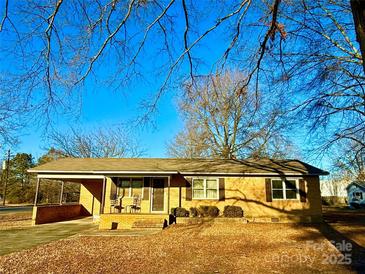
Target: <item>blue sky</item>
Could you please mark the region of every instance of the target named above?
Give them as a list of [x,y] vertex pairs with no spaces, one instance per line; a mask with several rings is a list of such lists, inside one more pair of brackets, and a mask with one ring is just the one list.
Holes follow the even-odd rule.
[[[151,34],[146,48],[142,51],[141,60],[143,64],[139,73],[143,74],[143,80],[133,80],[117,90],[112,89],[103,80],[108,78],[119,64],[115,62],[116,58],[111,54],[106,54],[101,60],[97,62],[92,75],[88,78],[81,89],[77,91],[82,93],[82,104],[79,116],[60,115],[54,118],[52,126],[59,131],[67,130],[71,126],[81,127],[84,131],[99,127],[106,128],[117,124],[130,123],[144,113],[145,109],[141,109],[140,103],[158,90],[165,78],[166,73],[152,74],[164,62],[163,57],[161,59],[152,54],[162,40],[155,34]],[[175,85],[166,91],[158,104],[157,112],[152,115],[153,126],[135,126],[136,137],[141,141],[141,147],[145,149],[147,157],[166,157],[166,146],[182,128],[183,124],[179,116],[176,104],[176,96],[180,89],[179,85]],[[203,43],[192,50],[193,57],[199,57],[203,62],[197,70],[198,74],[208,74],[214,63],[223,53],[229,42],[231,34],[219,29],[201,42]],[[28,127],[19,132],[19,144],[12,149],[13,153],[20,152],[31,153],[36,159],[46,152],[49,144],[45,138],[47,134],[42,127],[36,127],[32,121]],[[18,60],[13,56],[0,54],[0,71],[17,71]],[[173,39],[182,40],[183,29],[185,25],[183,16],[180,9],[173,8],[172,12],[177,12],[175,19],[175,31],[181,34]],[[215,18],[211,18],[203,13],[197,20],[199,27],[203,29],[215,24]],[[189,70],[185,60],[179,67],[178,73],[173,75],[172,81],[187,75]],[[10,28],[7,39],[16,39]],[[40,39],[35,45],[36,50],[43,47]],[[196,33],[191,33],[190,41],[196,40]],[[103,38],[95,41],[97,46],[102,42]],[[177,49],[177,57],[181,52],[182,48]],[[201,3],[209,8],[209,3]],[[38,91],[39,94],[47,91]],[[177,43],[182,47],[182,42]],[[133,24],[130,30],[134,30]],[[20,19],[12,17],[16,20]]]
[[[102,87],[94,87],[97,91],[86,92],[83,98],[83,102],[80,116],[76,122],[69,118],[61,117],[55,128],[59,130],[67,129],[70,126],[80,126],[84,129],[102,127],[106,129],[115,125],[128,122],[137,118],[140,112],[139,99],[132,96],[125,96],[124,93],[131,94],[141,91],[139,89],[127,88],[123,92],[115,92]],[[179,116],[176,106],[175,97],[171,94],[166,94],[161,101],[157,113],[153,114],[154,124],[153,126],[142,127],[134,132],[136,138],[140,140],[141,146],[146,152],[145,157],[167,157],[166,150],[166,144],[173,139],[173,138],[182,127],[182,122]],[[24,152],[31,153],[36,159],[45,153],[48,146],[43,129],[34,130],[31,128],[25,128],[20,139],[20,144],[15,148],[14,152]]]
[[[141,101],[158,90],[164,80],[166,73],[152,73],[164,63],[163,57],[160,59],[154,54],[163,39],[155,34],[150,36],[140,60],[143,65],[139,72],[145,77],[144,81],[132,80],[116,91],[101,80],[106,79],[119,65],[112,54],[106,54],[102,60],[98,61],[93,72],[96,79],[88,78],[82,88],[77,91],[82,93],[82,105],[80,111],[80,115],[76,117],[64,115],[60,115],[53,122],[54,129],[63,131],[72,126],[90,130],[97,127],[106,128],[118,124],[128,123],[142,115],[144,110],[140,108]],[[155,127],[140,127],[134,124],[136,137],[141,141],[141,147],[145,149],[147,157],[166,157],[166,145],[183,127],[176,105],[176,96],[181,88],[176,84],[166,91],[159,102],[157,111],[152,118]],[[226,32],[225,25],[204,39],[201,44],[192,50],[193,57],[198,57],[202,61],[196,71],[197,74],[207,74],[215,63],[221,56],[230,43],[235,30],[231,28]],[[42,127],[37,127],[31,124],[20,132],[19,145],[13,149],[13,153],[20,152],[31,153],[36,159],[46,152],[49,145],[45,139],[46,134]],[[244,36],[235,53],[237,58],[227,65],[233,69],[244,64],[250,50],[256,51],[259,44],[257,34],[266,30],[266,26],[258,24],[246,24]],[[198,2],[202,13],[194,19],[199,31],[205,30],[217,22],[217,18],[211,18],[211,11],[205,9],[210,7],[210,2]],[[181,54],[184,23],[184,17],[181,13],[181,9],[172,9],[178,13],[174,18],[179,35],[173,38],[178,46],[175,58]],[[17,70],[18,59],[0,51],[0,73]],[[295,136],[296,141],[305,147],[311,147],[311,142],[304,127]],[[172,78],[173,82],[180,77],[188,75],[189,71],[186,60],[179,66],[178,73]],[[255,23],[259,22],[260,12],[252,12],[246,19]],[[190,42],[197,38],[198,33],[192,32],[189,38]],[[36,42],[35,51],[42,47],[42,42]],[[14,33],[10,32],[6,38],[16,38]],[[93,41],[98,47],[103,39]],[[327,161],[323,160],[320,164],[325,166]],[[216,12],[218,17],[224,10]],[[138,27],[131,25],[131,31]],[[230,1],[224,6],[228,8]],[[96,50],[91,50],[92,55]],[[67,9],[62,11],[67,13]]]

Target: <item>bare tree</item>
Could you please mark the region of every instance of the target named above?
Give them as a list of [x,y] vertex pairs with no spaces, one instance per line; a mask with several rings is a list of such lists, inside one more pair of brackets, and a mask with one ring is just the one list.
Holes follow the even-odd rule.
[[167,145],[167,154],[172,157],[181,158],[209,158],[209,145],[207,141],[208,139],[207,133],[200,128],[199,123],[195,123],[191,120],[185,123],[185,128],[174,137],[174,140]]
[[286,36],[285,43],[276,42],[271,53],[272,59],[275,69],[271,71],[272,78],[275,88],[287,88],[287,103],[292,105],[293,114],[306,124],[313,135],[311,140],[313,144],[313,137],[318,137],[317,147],[319,152],[326,152],[341,143],[350,141],[357,144],[354,148],[361,150],[365,148],[365,76],[362,68],[363,64],[362,55],[358,48],[349,1],[336,1],[325,0],[321,1],[297,1],[281,6],[280,20],[285,26]]
[[269,100],[263,96],[258,97],[256,92],[249,91],[249,89],[242,90],[240,83],[245,79],[241,73],[233,72],[227,72],[223,75],[214,75],[200,79],[195,85],[186,87],[185,97],[180,100],[180,109],[185,122],[186,128],[176,136],[175,140],[169,146],[168,150],[170,155],[177,157],[216,157],[220,158],[269,157],[281,157],[287,149],[288,141],[284,134],[284,123],[289,123],[280,119],[283,112],[279,104],[273,107],[274,99]]
[[79,129],[71,128],[69,132],[54,132],[49,135],[50,142],[54,149],[60,153],[65,157],[94,158],[107,158],[130,157],[139,157],[143,155],[144,151],[138,143],[138,141],[131,137],[127,130],[120,127],[115,128],[101,128],[84,133]]
[[[4,110],[11,109],[15,113],[28,114],[52,122],[52,116],[78,108],[76,102],[81,103],[83,89],[95,81],[106,79],[102,84],[116,90],[125,85],[131,86],[141,78],[141,73],[147,69],[159,77],[158,86],[144,102],[146,114],[155,110],[161,97],[175,83],[188,82],[193,86],[197,84],[202,71],[206,74],[217,71],[221,73],[227,68],[237,67],[247,76],[240,84],[243,96],[247,88],[256,92],[257,98],[265,92],[277,96],[277,90],[287,90],[286,105],[296,106],[295,110],[304,110],[312,129],[324,132],[322,138],[327,145],[356,138],[356,143],[364,143],[364,62],[355,37],[354,17],[359,39],[363,26],[361,19],[362,5],[351,9],[350,0],[291,1],[271,0],[252,1],[248,0],[227,1],[151,0],[109,1],[79,0],[75,1],[47,0],[39,1],[31,0],[24,2],[6,0],[1,7],[3,15],[0,21],[1,50],[0,61],[6,64],[6,60],[15,60],[5,70],[0,82],[3,92],[16,93],[17,109],[8,101]],[[2,123],[4,130],[10,124],[9,119],[16,116],[10,114]],[[351,4],[358,4],[362,2],[354,0]],[[222,42],[217,48],[217,38]],[[211,53],[207,59],[205,52]]]
[[[8,0],[2,2],[1,8],[3,15],[0,21],[1,51],[0,61],[12,60],[12,65],[5,70],[6,76],[0,80],[1,86],[18,94],[18,105],[23,107],[23,114],[29,113],[47,123],[52,122],[54,116],[77,109],[77,102],[80,103],[85,85],[98,81],[118,91],[122,85],[131,85],[140,78],[141,74],[147,63],[150,71],[163,76],[158,88],[145,102],[147,114],[155,109],[160,98],[170,85],[178,79],[186,81],[187,75],[192,82],[200,73],[200,58],[195,51],[201,46],[211,45],[209,39],[214,35],[227,34],[227,43],[221,51],[220,63],[225,64],[231,55],[239,46],[244,23],[250,24],[254,22],[259,29],[252,53],[253,59],[257,60],[257,64],[249,68],[250,72],[245,85],[261,70],[260,64],[266,50],[280,28],[277,19],[280,0],[274,0],[270,4],[265,0],[255,3],[250,0],[200,2],[198,6],[194,1],[157,0],[103,1],[85,0],[69,1],[57,0],[29,1],[23,2]],[[248,15],[260,12],[261,20],[257,18],[251,19]],[[101,69],[108,66],[108,72],[103,71],[102,77],[98,77]],[[205,18],[206,22],[203,27],[201,18]],[[180,68],[188,67],[188,73]]]
[[353,15],[356,33],[357,41],[359,42],[362,56],[364,74],[365,72],[365,2],[360,0],[350,0],[351,4],[352,13]]
[[355,180],[365,180],[365,148],[360,146],[357,142],[349,141],[341,147],[338,147],[340,152],[340,156],[335,159],[334,168],[335,174],[340,174],[341,178],[345,179],[349,182]]

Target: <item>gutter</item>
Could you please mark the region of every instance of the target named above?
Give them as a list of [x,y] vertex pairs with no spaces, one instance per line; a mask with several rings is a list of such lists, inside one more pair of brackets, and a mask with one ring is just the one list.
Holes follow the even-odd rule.
[[216,176],[220,175],[235,176],[320,176],[329,175],[328,172],[316,174],[302,173],[296,172],[292,172],[274,173],[276,172],[268,173],[254,173],[246,172],[248,173],[212,172],[189,172],[167,171],[142,171],[138,170],[132,171],[112,171],[108,170],[100,171],[76,171],[78,170],[72,171],[68,171],[62,170],[58,171],[54,170],[36,170],[30,169],[26,171],[30,173],[45,174],[58,174],[79,175],[83,174],[88,175],[111,175],[116,174],[114,175],[127,174],[141,174],[145,175],[150,174],[180,174],[184,176],[195,175],[211,175]]

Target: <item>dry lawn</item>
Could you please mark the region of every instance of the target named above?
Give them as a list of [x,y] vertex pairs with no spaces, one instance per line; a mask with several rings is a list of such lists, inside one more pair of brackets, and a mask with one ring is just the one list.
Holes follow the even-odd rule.
[[32,212],[15,212],[17,213],[12,213],[0,214],[0,230],[22,227],[29,227],[31,224]]
[[345,237],[351,239],[359,245],[365,248],[365,209],[355,210],[345,208],[325,207],[324,206],[323,210],[325,221],[330,224],[332,228],[333,228],[340,233]]
[[74,237],[39,246],[32,249],[19,252],[0,257],[0,273],[105,273],[323,273],[349,273],[354,272],[349,266],[326,262],[327,257],[340,258],[341,254],[323,235],[316,227],[302,225],[280,224],[236,224],[208,224],[192,226],[181,226],[175,225],[157,234],[137,237],[129,236],[84,236]]

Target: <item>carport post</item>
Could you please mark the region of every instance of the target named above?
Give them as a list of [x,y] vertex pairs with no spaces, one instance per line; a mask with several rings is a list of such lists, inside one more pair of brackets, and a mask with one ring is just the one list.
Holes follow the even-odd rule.
[[40,183],[40,178],[37,177],[36,189],[34,202],[34,206],[38,205],[37,204],[38,198],[39,187]]
[[106,183],[106,179],[104,176],[103,180],[102,191],[101,203],[100,208],[100,214],[103,214],[104,213],[105,199],[105,193]]
[[171,176],[169,176],[168,179],[168,201],[167,210],[167,214],[169,214],[170,208],[170,188],[171,180]]
[[59,202],[61,206],[62,204],[63,195],[64,189],[64,183],[63,179],[61,183],[60,197],[60,201]]

